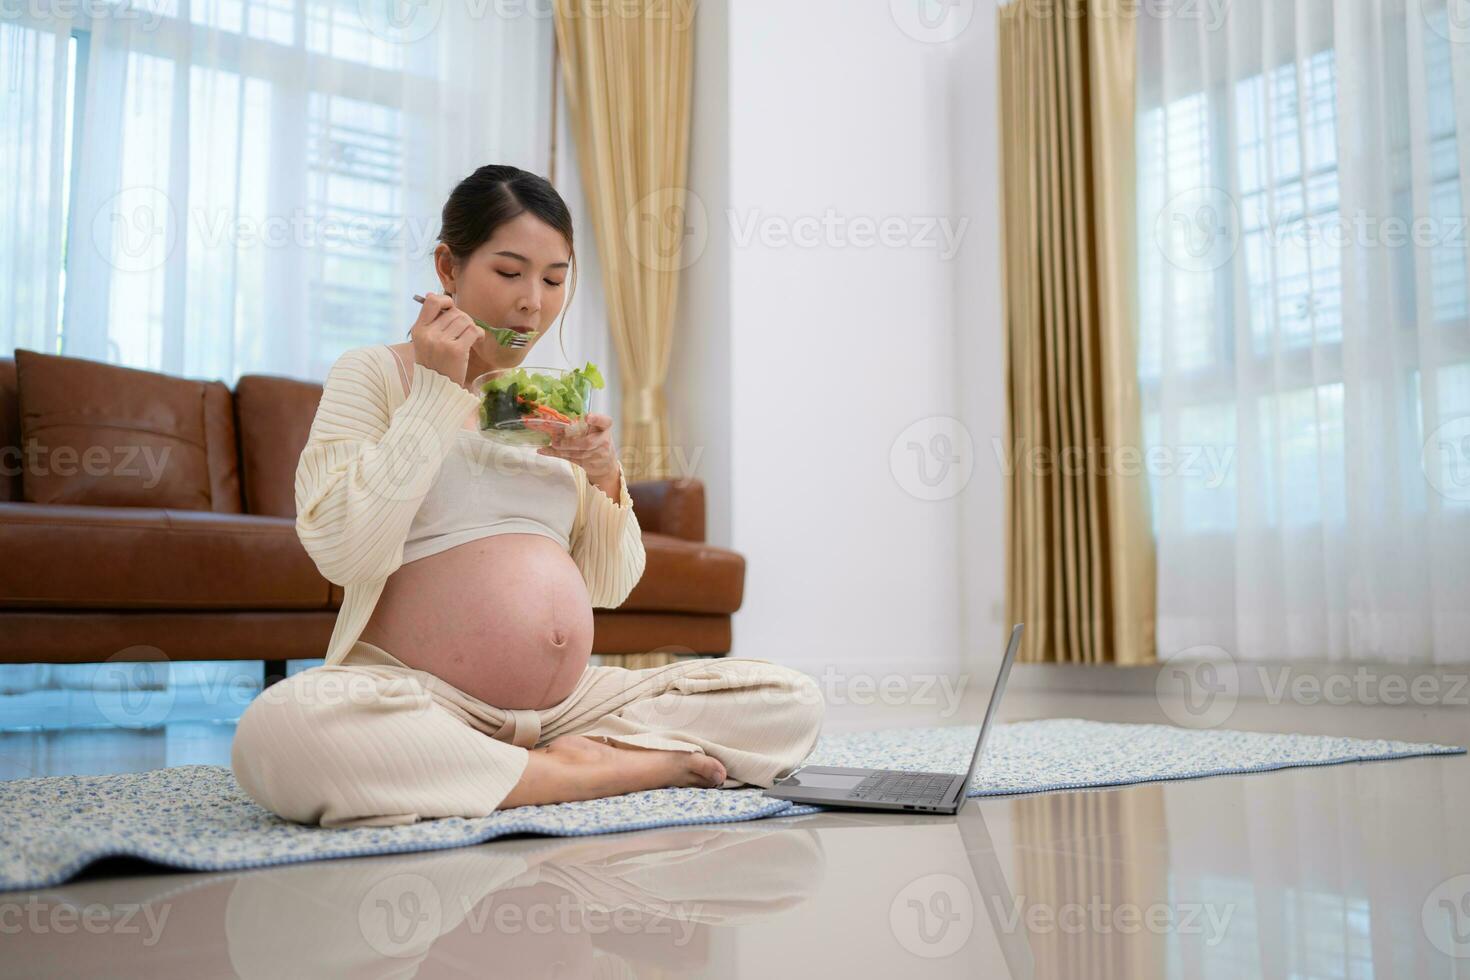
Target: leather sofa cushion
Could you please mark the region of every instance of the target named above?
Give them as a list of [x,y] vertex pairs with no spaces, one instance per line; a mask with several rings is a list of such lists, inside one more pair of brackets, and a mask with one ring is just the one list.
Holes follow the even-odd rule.
[[21,483],[22,457],[20,453],[21,439],[14,358],[2,358],[0,362],[0,501],[18,501],[23,499],[23,488]]
[[690,478],[681,480],[657,479],[630,482],[628,489],[639,517],[640,525],[645,531],[653,531],[689,541],[704,542],[706,533],[706,507],[704,484],[697,479]]
[[659,533],[645,531],[642,536],[646,558],[644,575],[617,610],[622,611],[730,614],[738,610],[742,602],[745,567],[745,558],[736,552]]
[[242,479],[246,511],[253,513],[295,518],[294,492],[295,470],[308,438],[323,389],[320,384],[264,375],[245,375],[236,383],[235,396],[243,466]]
[[17,560],[0,562],[0,608],[151,609],[329,609],[329,583],[322,577],[299,542],[292,519],[167,509],[46,505],[0,502],[0,552]]
[[236,458],[237,451],[230,391],[220,381],[206,382],[17,348],[15,355],[21,435],[23,499],[34,503],[126,507],[132,506],[227,512],[240,511]]

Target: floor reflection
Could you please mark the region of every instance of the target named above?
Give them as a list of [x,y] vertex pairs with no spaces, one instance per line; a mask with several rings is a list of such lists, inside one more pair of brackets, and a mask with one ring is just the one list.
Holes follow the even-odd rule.
[[[218,876],[170,890],[168,875],[149,879],[159,893],[139,899],[134,882],[131,916],[142,932],[130,935],[118,925],[63,935],[44,931],[28,936],[27,967],[45,973],[49,965],[84,975],[162,944],[174,959],[194,949],[217,960],[190,962],[191,974],[264,978],[340,976],[387,978],[446,973],[524,977],[675,975],[704,972],[711,964],[711,929],[780,914],[806,902],[825,877],[825,858],[816,832],[754,825],[716,825],[584,838],[525,838],[417,855],[322,861]],[[123,904],[107,900],[108,881],[82,882],[46,892],[53,919],[57,905],[124,913]]]
[[[1101,790],[970,801],[957,817],[851,811],[583,838],[518,838],[449,851],[317,862],[223,874],[173,873],[114,864],[63,887],[4,895],[0,905],[0,980],[8,976],[260,977],[622,976],[740,978],[814,973],[827,977],[1171,977],[1231,980],[1244,977],[1470,977],[1470,840],[1461,819],[1470,809],[1470,756],[1455,756],[1299,769]],[[1251,710],[1243,704],[1232,724],[1470,745],[1470,715],[1458,712]],[[8,760],[35,770],[118,762],[83,739]],[[1113,721],[1147,720],[1156,705],[1097,698],[1054,711]]]

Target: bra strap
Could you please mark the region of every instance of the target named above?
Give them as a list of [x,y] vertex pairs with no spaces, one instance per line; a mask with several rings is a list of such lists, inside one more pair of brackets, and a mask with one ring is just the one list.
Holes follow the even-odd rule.
[[411,381],[407,371],[406,365],[401,356],[391,345],[385,345],[393,355],[398,362],[405,386],[405,388],[411,388]]

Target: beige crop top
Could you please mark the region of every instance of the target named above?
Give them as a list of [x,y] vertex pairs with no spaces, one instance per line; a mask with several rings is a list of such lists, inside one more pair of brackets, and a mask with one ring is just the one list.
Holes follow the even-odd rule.
[[[506,533],[536,533],[556,540],[563,549],[570,550],[570,535],[578,508],[577,476],[568,460],[539,454],[533,446],[508,446],[486,438],[474,427],[458,431],[456,444],[447,456],[414,517],[402,550],[404,564],[479,538]],[[389,346],[397,361],[406,387],[411,387],[410,369],[396,350]]]

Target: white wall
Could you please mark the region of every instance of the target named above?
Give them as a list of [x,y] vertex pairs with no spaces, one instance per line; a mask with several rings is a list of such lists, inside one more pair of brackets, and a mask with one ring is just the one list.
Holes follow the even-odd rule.
[[[993,12],[983,6],[954,41],[925,44],[900,28],[887,0],[711,1],[699,7],[690,188],[708,218],[708,236],[683,275],[671,399],[675,441],[700,460],[693,472],[709,485],[711,541],[743,552],[748,562],[745,604],[735,618],[735,656],[769,658],[819,675],[828,665],[874,673],[961,670],[972,655],[998,656],[1003,579],[1001,483],[991,441],[1003,423],[998,254]],[[937,417],[958,417],[973,443],[973,474],[944,499],[920,499],[914,454],[893,444],[915,422],[923,449]],[[890,243],[860,241],[863,221],[895,220]],[[958,254],[945,256],[939,220],[961,234]],[[793,243],[799,233],[815,234],[816,245]]]
[[[687,266],[682,273],[666,399],[670,409],[670,442],[685,453],[694,474],[706,484],[708,541],[728,547],[731,540],[732,487],[730,473],[732,393],[730,367],[731,275],[729,235],[720,233],[730,196],[728,5],[726,0],[708,0],[696,8],[689,164],[690,207],[703,215],[705,234],[685,241]],[[684,475],[677,464],[674,473]]]

